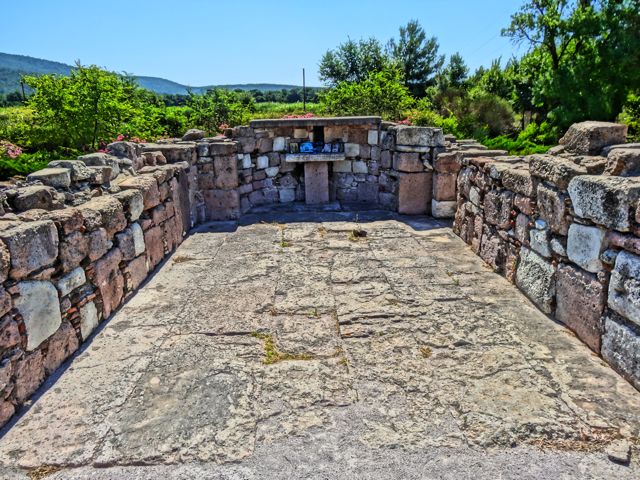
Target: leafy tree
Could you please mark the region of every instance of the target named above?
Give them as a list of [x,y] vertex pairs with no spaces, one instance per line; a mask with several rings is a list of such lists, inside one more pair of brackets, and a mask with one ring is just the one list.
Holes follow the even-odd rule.
[[52,149],[59,147],[69,147],[79,149],[96,148],[101,141],[108,141],[123,133],[123,129],[137,118],[143,116],[147,105],[140,94],[140,90],[132,79],[92,66],[86,67],[78,64],[69,76],[48,75],[38,76],[28,76],[23,79],[34,91],[28,101],[28,106],[33,110],[35,125],[32,135],[32,142],[41,148]]
[[461,55],[459,53],[455,53],[450,57],[449,62],[438,77],[437,81],[442,87],[447,88],[451,87],[458,88],[462,87],[468,76],[469,70]]
[[427,38],[425,31],[417,20],[411,20],[407,25],[400,28],[400,35],[398,40],[392,39],[388,45],[392,58],[400,64],[403,71],[406,84],[414,95],[422,96],[425,92],[425,88],[433,83],[435,75],[444,63],[444,56],[438,55],[439,45],[435,37]]
[[220,131],[224,125],[229,126],[233,126],[240,125],[247,122],[251,113],[255,111],[255,103],[252,96],[246,92],[236,92],[217,88],[208,91],[205,95],[201,95],[191,94],[188,101],[188,105],[191,111],[191,116],[190,121],[191,125],[205,130],[211,133],[215,133]]
[[390,120],[398,120],[402,118],[405,111],[412,106],[413,100],[406,86],[404,85],[402,75],[398,68],[391,66],[381,71],[371,72],[364,81],[356,82],[343,82],[320,95],[320,104],[328,113],[336,115],[378,115]]
[[364,40],[354,41],[350,39],[346,42],[338,46],[337,50],[329,50],[323,56],[319,65],[319,73],[321,81],[333,86],[337,85],[342,82],[360,82],[366,80],[371,72],[380,72],[388,66],[389,61],[379,41],[374,38]]

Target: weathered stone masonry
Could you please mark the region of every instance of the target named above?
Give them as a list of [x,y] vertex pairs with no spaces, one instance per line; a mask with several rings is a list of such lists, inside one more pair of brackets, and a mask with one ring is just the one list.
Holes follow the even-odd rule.
[[640,387],[640,222],[640,169],[640,145],[625,144],[626,126],[592,121],[572,126],[561,142],[561,146],[553,148],[548,154],[525,157],[490,157],[465,158],[464,154],[458,154],[461,169],[458,179],[458,202],[454,230],[479,255],[498,272],[517,285],[541,310],[567,326],[583,341],[636,386]]
[[[634,214],[640,197],[640,182],[629,176],[636,173],[639,151],[609,146],[625,140],[619,126],[578,127],[567,135],[565,152],[553,151],[556,156],[508,157],[502,151],[489,151],[475,142],[445,137],[440,129],[394,125],[373,117],[321,119],[266,120],[227,130],[224,136],[206,139],[201,131],[188,132],[182,140],[168,140],[152,144],[112,143],[106,153],[89,154],[75,161],[52,162],[47,169],[32,174],[26,183],[4,190],[0,223],[0,422],[4,424],[41,384],[138,287],[155,267],[175,249],[192,227],[204,221],[236,219],[256,206],[296,202],[318,203],[333,201],[412,214],[430,214],[439,218],[455,218],[455,231],[490,265],[520,287],[544,311],[571,327],[577,335],[634,383],[640,386],[640,241],[637,236],[640,214]],[[339,153],[316,155],[291,155],[291,143],[320,140],[343,144]]]

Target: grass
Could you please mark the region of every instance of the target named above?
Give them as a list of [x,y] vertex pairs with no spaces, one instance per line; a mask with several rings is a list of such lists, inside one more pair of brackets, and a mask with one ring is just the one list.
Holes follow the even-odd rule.
[[430,347],[426,346],[422,346],[421,348],[420,346],[420,354],[421,354],[423,358],[427,359],[431,357],[433,353],[432,349]]
[[250,335],[255,338],[263,341],[264,353],[263,364],[270,365],[285,361],[305,360],[312,360],[311,356],[307,354],[295,354],[279,351],[276,345],[273,335],[259,332],[254,332]]
[[285,235],[285,231],[286,227],[284,224],[277,224],[277,225],[280,230],[281,238],[279,244],[280,248],[287,248],[291,246],[290,242],[286,241]]

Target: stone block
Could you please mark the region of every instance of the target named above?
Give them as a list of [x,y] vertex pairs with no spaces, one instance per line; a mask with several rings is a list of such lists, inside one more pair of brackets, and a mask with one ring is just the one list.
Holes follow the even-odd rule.
[[60,296],[63,297],[67,295],[77,288],[78,288],[86,283],[86,276],[84,270],[80,267],[78,267],[73,270],[59,279],[56,286],[57,286]]
[[235,156],[216,156],[214,159],[214,167],[216,176],[215,187],[221,189],[230,189],[238,186],[238,181],[237,162]]
[[635,387],[640,389],[640,330],[632,325],[627,324],[625,321],[613,312],[609,312],[604,318],[604,332],[601,351],[603,358],[634,385]]
[[309,137],[309,133],[307,129],[305,128],[294,128],[294,130],[293,135],[295,139],[308,139]]
[[530,157],[530,174],[552,183],[561,189],[566,189],[573,178],[582,175],[587,175],[587,169],[564,158],[547,155],[534,155]]
[[596,273],[603,269],[603,265],[600,259],[600,255],[606,248],[606,231],[596,227],[587,226],[576,224],[571,224],[568,234],[567,249],[567,253],[570,260],[589,272]]
[[598,280],[596,276],[570,265],[562,264],[558,268],[557,273],[556,318],[575,332],[580,339],[596,352],[600,352],[602,329],[601,319],[606,299],[606,292],[604,286]]
[[[8,248],[11,265],[9,274],[14,280],[19,280],[34,272],[52,264],[58,255],[58,249],[59,241],[57,228],[52,221],[34,221],[30,222],[17,223],[9,228],[0,231],[0,238]],[[2,271],[6,271],[7,266],[5,261],[0,261]],[[0,276],[5,276],[1,272]]]
[[507,169],[502,174],[502,181],[504,188],[521,195],[525,197],[535,197],[536,191],[537,181],[533,178],[528,170],[518,169]]
[[90,301],[86,303],[86,304],[79,308],[80,320],[80,324],[81,336],[83,341],[87,339],[95,329],[99,323],[98,312],[94,302]]
[[141,191],[135,190],[124,190],[113,195],[116,199],[122,203],[124,212],[127,219],[132,222],[138,220],[144,209],[144,199]]
[[148,273],[149,267],[146,256],[139,256],[127,264],[123,271],[125,276],[125,283],[127,291],[130,292],[138,288],[146,278]]
[[433,198],[431,208],[431,215],[435,218],[441,219],[445,219],[454,218],[457,208],[457,201],[439,201]]
[[625,232],[631,229],[630,219],[631,209],[635,207],[640,197],[640,180],[634,178],[603,176],[580,176],[571,181],[568,189],[574,210],[577,215],[583,218],[589,219],[598,224],[617,230]]
[[110,167],[111,169],[110,176],[109,180],[114,180],[120,173],[120,168],[118,158],[114,156],[110,155],[106,153],[97,152],[78,157],[78,160],[82,161],[86,165],[92,167]]
[[265,174],[266,172],[267,177],[272,178],[278,175],[280,171],[280,168],[276,166],[274,167],[270,167],[265,169]]
[[257,141],[257,146],[259,153],[265,153],[273,151],[273,139],[271,138],[265,137],[263,138],[259,138]]
[[389,150],[385,150],[381,152],[380,159],[380,168],[384,169],[386,170],[391,168],[392,164],[392,154]]
[[88,181],[91,177],[92,174],[91,171],[83,161],[77,160],[59,160],[55,161],[49,162],[48,167],[51,168],[63,168],[69,170],[72,182],[79,182]]
[[373,146],[378,145],[379,141],[379,131],[377,130],[369,130],[367,134],[367,138],[368,144]]
[[395,126],[389,130],[396,132],[396,145],[432,147],[445,146],[443,130],[439,128],[425,127],[402,126]]
[[615,263],[615,267],[611,275],[608,297],[608,303],[610,308],[634,323],[640,326],[640,256],[622,250],[617,256]]
[[17,295],[14,299],[14,306],[23,318],[27,337],[27,351],[32,351],[57,331],[61,323],[61,316],[57,290],[51,282],[45,281],[22,281],[15,286]]
[[61,207],[60,203],[57,199],[57,193],[55,189],[48,186],[35,185],[20,188],[17,190],[17,194],[11,201],[16,212],[20,212],[35,209],[50,210]]
[[357,201],[361,203],[365,203],[371,205],[376,205],[378,202],[379,185],[376,183],[372,183],[362,182],[358,183],[357,190]]
[[516,284],[537,306],[543,312],[549,314],[553,313],[556,291],[556,272],[554,266],[535,252],[527,247],[522,247],[516,274]]
[[248,169],[252,168],[252,162],[251,155],[249,154],[242,154],[242,168],[244,169]]
[[70,170],[63,168],[46,168],[27,175],[27,182],[34,182],[39,181],[44,185],[56,188],[69,188],[71,184],[71,175]]
[[256,160],[256,169],[260,169],[259,170],[268,168],[269,166],[269,157],[265,155],[261,155],[263,156],[258,156]]
[[457,174],[453,173],[436,173],[433,178],[433,199],[439,201],[455,201],[456,197],[457,178]]
[[432,193],[432,172],[424,172],[422,173],[410,173],[400,174],[399,179],[398,212],[402,214],[414,215],[425,214],[429,214],[431,209]]
[[278,190],[280,203],[290,203],[295,201],[295,188],[282,188]]
[[125,190],[132,189],[140,191],[143,197],[143,204],[145,210],[155,207],[160,203],[160,195],[157,181],[153,176],[147,175],[142,175],[130,178],[118,184],[119,187]]
[[551,231],[561,235],[567,235],[569,224],[569,219],[567,218],[566,203],[568,196],[557,191],[540,184],[537,190],[537,203],[539,211],[539,217],[547,222]]
[[543,257],[547,258],[551,258],[552,252],[550,246],[550,239],[549,230],[545,229],[540,230],[538,229],[532,229],[530,232],[530,243],[529,241],[530,248]]
[[[0,320],[0,348],[4,351],[8,350],[16,346],[19,346],[21,342],[21,337],[18,324],[15,319],[8,317]],[[2,391],[3,387],[0,383],[0,391]],[[4,293],[9,296],[7,292]]]
[[605,122],[588,121],[574,124],[573,124],[559,142],[562,145],[568,150],[575,153],[583,155],[597,155],[606,147],[612,145],[620,144],[626,142],[627,130],[627,125]]
[[316,204],[325,203],[329,201],[328,165],[327,162],[309,162],[304,164],[305,200],[306,204]]
[[368,172],[368,167],[366,162],[362,161],[353,161],[352,163],[352,167],[353,173],[358,174],[367,174]]
[[78,207],[81,212],[84,219],[84,225],[88,231],[92,231],[102,227],[105,228],[109,237],[122,230],[126,227],[127,223],[122,203],[117,199],[106,195],[94,198]]
[[144,238],[146,249],[146,256],[151,269],[155,268],[163,259],[165,250],[162,238],[162,227],[156,226],[149,229],[144,232]]
[[286,151],[286,141],[285,137],[275,137],[273,140],[273,151],[278,152],[282,152]]
[[48,343],[47,352],[43,359],[43,364],[46,375],[50,375],[68,358],[79,348],[79,342],[75,330],[69,322],[64,322],[61,326],[51,338]]
[[15,401],[18,405],[23,404],[37,389],[43,382],[45,375],[43,360],[43,356],[41,351],[36,351],[24,357],[17,362],[14,370],[15,382],[14,392],[13,394]]
[[461,168],[461,155],[456,152],[448,152],[444,153],[441,153],[436,156],[433,162],[433,167],[436,172],[441,173],[453,173],[457,174]]
[[519,241],[524,245],[529,245],[529,230],[530,218],[526,215],[521,213],[517,215],[515,223],[515,238]]
[[111,174],[112,170],[111,167],[105,166],[90,166],[86,167],[90,170],[90,174],[89,183],[92,185],[101,185],[108,184],[111,178]]
[[490,224],[495,225],[501,229],[508,229],[511,225],[511,216],[514,194],[511,192],[506,190],[501,192],[493,191],[486,193],[484,200],[484,205],[485,221]]
[[114,248],[95,263],[90,279],[99,290],[102,298],[103,308],[103,315],[105,319],[119,306],[122,300],[124,292],[124,278],[120,270],[119,265],[123,258],[121,251],[117,248]]
[[106,231],[104,228],[100,228],[88,234],[88,254],[90,261],[94,261],[102,257],[112,246],[112,242],[110,241]]
[[393,154],[393,168],[398,171],[407,173],[420,172],[424,171],[424,166],[420,158],[420,153],[399,153],[397,152]]
[[349,158],[355,158],[359,156],[360,154],[360,145],[355,143],[346,143],[345,142],[344,147],[345,156]]
[[234,190],[208,190],[203,193],[206,209],[206,216],[208,220],[216,220],[235,219],[239,217],[240,213],[240,201],[238,192]]
[[333,172],[336,173],[351,173],[352,171],[352,161],[338,161],[336,162],[332,162]]
[[604,173],[605,175],[620,176],[636,176],[640,175],[640,149],[626,148],[619,148],[611,150],[607,158],[607,164]]

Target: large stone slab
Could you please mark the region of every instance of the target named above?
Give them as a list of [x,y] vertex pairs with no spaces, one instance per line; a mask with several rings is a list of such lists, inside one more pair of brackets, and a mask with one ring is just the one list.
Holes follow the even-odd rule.
[[634,323],[640,326],[640,256],[622,250],[618,255],[616,259],[615,267],[611,275],[609,288],[608,303],[610,308]]
[[57,290],[51,282],[45,281],[26,281],[16,284],[17,296],[14,301],[14,306],[23,318],[27,337],[27,351],[34,351],[40,344],[56,332],[61,323],[61,316]]
[[557,299],[556,318],[575,332],[579,338],[587,344],[593,351],[600,352],[602,326],[601,316],[606,302],[606,291],[604,285],[597,280],[596,276],[569,265],[563,264],[558,267],[557,274]]
[[530,157],[530,174],[554,184],[561,189],[567,188],[571,179],[577,176],[588,174],[587,169],[564,158],[547,155],[534,155]]
[[589,121],[573,124],[559,142],[562,145],[569,151],[584,155],[597,155],[607,146],[624,143],[626,139],[628,127],[626,125],[607,122]]
[[38,181],[47,186],[58,188],[68,188],[71,184],[71,174],[69,169],[63,168],[46,168],[32,173],[27,176],[27,181],[32,182]]
[[305,202],[308,204],[316,204],[327,203],[329,200],[329,186],[328,163],[324,162],[313,162],[311,163],[305,163],[305,172],[304,176],[305,188]]
[[394,126],[390,130],[396,132],[396,144],[404,146],[418,146],[429,147],[444,146],[444,135],[442,129],[438,128],[406,126]]
[[544,312],[548,314],[553,313],[556,290],[556,270],[551,263],[529,248],[523,247],[520,254],[520,258],[516,274],[516,285]]
[[607,164],[604,172],[606,175],[621,176],[636,176],[640,175],[640,149],[634,148],[616,148],[610,152],[607,158]]
[[412,173],[400,174],[399,179],[399,200],[398,209],[399,213],[413,215],[426,214],[430,213],[432,197],[432,172],[425,172],[423,173]]
[[605,176],[581,176],[573,179],[569,185],[568,190],[576,215],[591,220],[596,223],[620,231],[629,231],[631,227],[630,222],[631,209],[636,205],[640,196],[640,180],[633,178],[629,178]]

